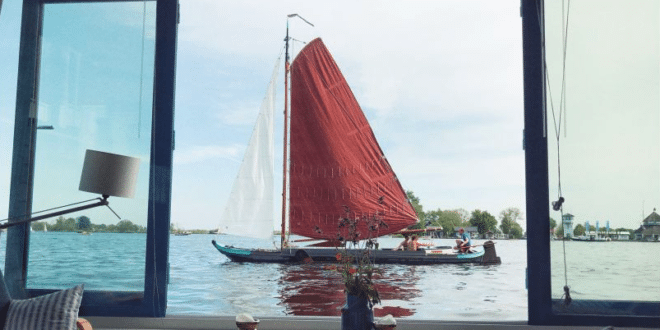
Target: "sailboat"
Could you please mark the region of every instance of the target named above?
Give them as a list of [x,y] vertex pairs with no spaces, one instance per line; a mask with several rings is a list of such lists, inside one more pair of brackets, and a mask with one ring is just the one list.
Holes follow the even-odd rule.
[[[288,58],[288,32],[285,66],[285,92],[291,79],[290,112],[287,106],[289,95],[285,93],[283,200],[280,248],[271,250],[241,248],[212,242],[216,249],[233,261],[286,263],[302,261],[309,258],[315,261],[335,261],[336,247],[343,240],[339,222],[345,209],[351,217],[378,218],[377,228],[369,227],[365,221],[358,224],[359,238],[378,237],[399,232],[419,221],[416,213],[398,179],[381,149],[369,124],[349,86],[332,56],[320,38],[312,40],[299,53],[290,66]],[[266,238],[273,236],[273,124],[275,81],[278,70],[276,66],[254,130],[222,219],[221,231],[228,234]],[[440,247],[415,251],[395,251],[391,249],[376,249],[372,255],[377,263],[429,264],[438,263],[499,263],[491,241],[487,248],[474,253],[461,254],[448,247]],[[305,246],[296,246],[287,237],[286,232],[321,242]]]

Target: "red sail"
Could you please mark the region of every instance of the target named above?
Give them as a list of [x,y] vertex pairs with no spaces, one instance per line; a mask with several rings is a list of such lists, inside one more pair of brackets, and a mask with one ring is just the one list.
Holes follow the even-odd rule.
[[364,221],[359,223],[360,238],[377,237],[397,231],[417,222],[417,215],[376,140],[372,130],[358,103],[339,69],[321,39],[314,39],[298,54],[291,67],[291,86],[289,222],[291,232],[305,237],[334,240],[346,231],[339,227],[339,218],[345,215],[344,206],[350,208],[350,218],[372,218],[375,214],[386,223],[369,229]]

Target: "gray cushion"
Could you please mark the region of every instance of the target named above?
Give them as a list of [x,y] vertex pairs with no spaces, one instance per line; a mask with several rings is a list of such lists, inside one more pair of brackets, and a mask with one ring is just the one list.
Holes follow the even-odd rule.
[[35,330],[48,329],[77,330],[76,322],[84,288],[83,283],[70,289],[56,292],[50,294],[29,299],[17,300],[12,300],[7,311],[7,317],[4,328],[6,330],[21,330],[30,329]]

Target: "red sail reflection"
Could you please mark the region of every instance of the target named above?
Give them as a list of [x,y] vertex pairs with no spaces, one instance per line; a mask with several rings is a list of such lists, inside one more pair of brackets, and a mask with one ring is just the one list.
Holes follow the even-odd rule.
[[[324,269],[323,264],[313,264],[289,265],[281,265],[282,276],[279,282],[281,303],[285,308],[287,314],[299,316],[340,316],[346,299],[343,282],[339,273],[335,271]],[[414,314],[415,310],[407,303],[420,296],[420,290],[416,289],[416,284],[419,280],[419,276],[415,275],[414,266],[405,267],[393,265],[379,266],[381,273],[374,276],[374,281],[381,298],[381,304],[374,306],[374,317],[380,317],[390,314],[395,317],[406,317]]]

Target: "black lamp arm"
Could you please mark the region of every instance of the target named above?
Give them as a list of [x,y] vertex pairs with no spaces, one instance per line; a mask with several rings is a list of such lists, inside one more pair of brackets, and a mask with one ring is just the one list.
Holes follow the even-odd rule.
[[101,199],[98,202],[91,204],[75,207],[38,216],[18,221],[12,222],[8,222],[0,225],[0,229],[3,229],[14,226],[33,222],[61,215],[79,211],[96,207],[101,206],[109,206],[108,195],[103,195]]

